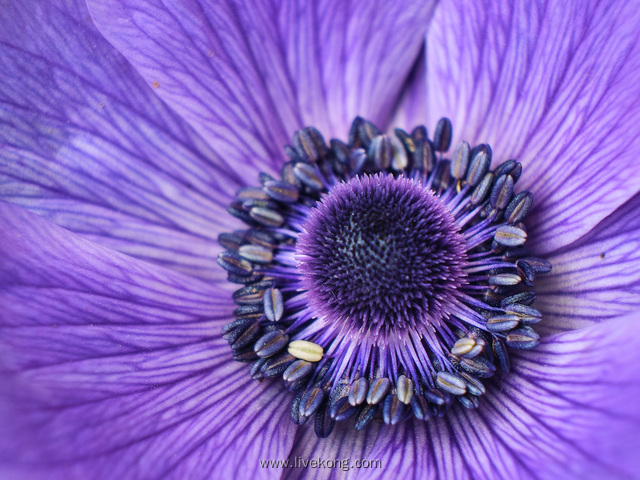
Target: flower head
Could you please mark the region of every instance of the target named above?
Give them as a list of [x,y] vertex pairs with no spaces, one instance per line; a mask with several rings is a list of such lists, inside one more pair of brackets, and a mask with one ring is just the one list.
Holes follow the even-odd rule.
[[[503,2],[389,4],[385,2],[259,2],[65,1],[26,0],[5,5],[0,23],[0,296],[0,458],[3,476],[22,478],[171,478],[394,475],[469,478],[629,476],[637,471],[638,411],[633,399],[640,393],[636,364],[638,348],[639,180],[640,53],[638,8],[626,2]],[[315,425],[291,423],[293,395],[280,380],[252,380],[249,367],[236,361],[220,331],[234,318],[234,287],[218,264],[218,235],[247,227],[226,211],[241,189],[256,186],[261,171],[276,181],[287,158],[282,153],[295,132],[311,124],[327,138],[343,138],[356,116],[366,118],[392,137],[394,127],[435,126],[441,116],[453,120],[452,144],[491,145],[494,171],[504,161],[515,157],[525,169],[514,194],[530,190],[536,198],[523,229],[487,232],[491,241],[518,241],[524,231],[532,254],[553,264],[552,272],[535,280],[540,346],[511,355],[510,373],[493,375],[475,410],[456,403],[442,418],[367,423],[357,432],[348,421],[337,422],[329,438],[317,439]],[[343,197],[324,197],[315,213],[299,207],[299,249],[277,251],[281,268],[292,255],[298,284],[309,293],[292,321],[291,292],[273,284],[261,313],[278,317],[278,289],[283,296],[282,320],[294,326],[291,339],[338,350],[347,346],[331,329],[324,345],[306,308],[355,329],[346,312],[359,311],[361,322],[380,326],[389,339],[402,327],[461,324],[462,310],[444,320],[454,304],[475,313],[464,291],[504,272],[487,273],[485,281],[471,278],[467,237],[465,265],[432,260],[458,256],[466,230],[447,228],[461,219],[451,203],[445,210],[421,187],[429,177],[397,179],[383,140],[368,155],[385,168],[328,185]],[[402,205],[399,188],[425,208],[407,213],[407,221],[436,222],[430,236],[442,235],[443,243],[412,233],[415,242],[436,243],[430,255],[416,261],[430,269],[404,283],[387,281],[414,266],[405,262],[388,271],[388,257],[409,248],[387,220],[375,229],[353,191],[376,200],[385,184],[390,192],[384,199]],[[360,223],[344,232],[343,260],[334,266],[358,273],[336,279],[343,298],[351,287],[369,299],[366,304],[351,296],[348,304],[329,297],[325,257],[330,246],[313,240],[344,226],[335,202],[349,203]],[[262,468],[259,460],[380,459],[382,469]],[[379,271],[371,291],[363,287],[368,271],[352,258],[356,236],[369,244],[365,260]],[[395,393],[419,379],[395,367]],[[411,301],[380,304],[380,297],[406,291]],[[295,353],[317,358],[317,347],[293,343]],[[445,334],[432,344],[451,348],[457,341]],[[451,202],[461,191],[435,188]]]

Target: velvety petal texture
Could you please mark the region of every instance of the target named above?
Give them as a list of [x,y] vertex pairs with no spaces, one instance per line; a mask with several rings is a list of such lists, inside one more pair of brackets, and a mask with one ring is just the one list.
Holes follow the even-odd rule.
[[637,166],[637,156],[640,149],[640,35],[640,11],[636,3],[623,0],[577,0],[557,2],[519,0],[512,2],[487,1],[441,2],[427,37],[427,73],[429,126],[434,126],[440,116],[449,116],[454,124],[454,141],[465,139],[472,143],[491,143],[496,163],[513,157],[522,162],[525,170],[520,184],[534,192],[536,208],[527,226],[542,252],[572,243],[635,194],[640,187],[640,170]]
[[[391,471],[396,478],[435,479],[492,479],[533,478],[548,479],[569,478],[596,479],[635,478],[640,462],[636,453],[640,445],[640,406],[634,400],[640,393],[636,364],[640,359],[640,323],[635,315],[593,327],[549,337],[536,349],[519,354],[513,360],[513,372],[490,385],[477,410],[466,410],[459,406],[445,418],[425,423],[408,421],[399,426],[372,425],[366,432],[357,432],[344,424],[328,441],[315,439],[311,427],[299,430],[289,462],[295,466],[296,459],[349,459],[350,469],[334,468],[293,468],[285,470],[285,478],[388,478]],[[356,468],[356,460],[381,461],[381,468]]]
[[547,258],[553,265],[552,272],[536,280],[536,292],[538,296],[535,306],[544,313],[544,321],[540,326],[539,332],[550,332],[577,328],[637,311],[640,307],[640,193],[622,206],[587,234],[572,244],[550,254]]
[[99,478],[274,478],[279,471],[260,469],[259,460],[264,456],[283,457],[289,452],[296,427],[289,421],[289,403],[281,401],[285,392],[280,384],[253,382],[247,374],[247,366],[232,361],[230,349],[220,335],[220,329],[231,317],[232,305],[225,287],[211,284],[113,252],[70,233],[33,214],[6,204],[0,204],[3,227],[0,233],[0,467],[18,477],[81,479]]
[[133,64],[149,83],[157,86],[156,92],[197,129],[232,165],[241,170],[249,158],[269,158],[277,169],[281,163],[283,145],[288,144],[294,131],[306,125],[316,126],[326,137],[337,136],[344,138],[355,115],[362,115],[383,126],[388,122],[406,77],[421,47],[424,35],[435,4],[435,0],[406,2],[325,0],[315,2],[275,0],[257,2],[224,0],[211,2],[198,0],[175,2],[159,0],[120,0],[108,3],[89,0],[90,11],[100,30]]
[[137,257],[203,278],[218,278],[220,271],[215,264],[218,248],[215,240],[219,231],[236,225],[225,212],[228,201],[243,180],[230,170],[191,127],[164,104],[124,58],[97,32],[83,1],[45,2],[27,0],[3,5],[0,23],[0,199],[18,204],[94,241]]

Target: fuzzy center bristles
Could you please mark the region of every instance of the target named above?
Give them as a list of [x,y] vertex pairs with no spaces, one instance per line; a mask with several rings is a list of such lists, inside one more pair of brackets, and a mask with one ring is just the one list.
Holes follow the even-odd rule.
[[466,258],[464,240],[454,219],[446,207],[430,190],[424,189],[420,183],[405,177],[395,178],[391,174],[361,175],[349,181],[336,185],[311,212],[297,243],[297,258],[303,284],[309,292],[309,302],[316,312],[333,320],[350,322],[353,329],[400,329],[430,323],[431,318],[441,319],[451,298],[466,276],[462,268]]

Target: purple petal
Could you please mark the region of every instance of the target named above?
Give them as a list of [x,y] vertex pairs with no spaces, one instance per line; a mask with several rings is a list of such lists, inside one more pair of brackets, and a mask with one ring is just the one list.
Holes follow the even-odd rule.
[[214,2],[195,0],[176,2],[119,0],[115,5],[89,0],[90,10],[100,30],[136,67],[149,83],[158,82],[157,93],[196,128],[228,161],[242,164],[248,158],[270,158],[276,168],[283,161],[282,146],[289,143],[293,132],[306,125],[315,125],[327,138],[332,135],[344,138],[355,115],[360,114],[383,126],[387,123],[404,81],[419,50],[435,4],[433,0],[396,3],[380,0],[369,2],[330,0],[314,2],[242,2],[229,0]]
[[[632,478],[640,467],[640,460],[636,453],[640,445],[640,407],[634,400],[640,393],[637,364],[640,359],[640,324],[635,316],[548,338],[536,349],[522,353],[514,359],[514,370],[506,377],[497,379],[480,402],[480,408],[472,411],[456,407],[446,418],[425,423],[411,420],[394,427],[373,424],[367,431],[357,432],[348,425],[341,427],[327,440],[314,439],[311,427],[299,431],[288,461],[301,463],[301,459],[349,459],[349,478],[388,478],[392,473],[399,478],[460,479],[490,478],[495,479],[524,478]],[[340,479],[340,467],[331,469],[285,469],[285,478],[329,478],[331,472]],[[355,468],[356,460],[381,461],[381,468]]]
[[414,65],[403,89],[401,97],[391,122],[391,127],[398,127],[410,132],[417,126],[425,124],[427,119],[430,106],[427,99],[426,66],[426,49],[424,49],[418,57]]
[[251,381],[247,366],[232,361],[230,347],[220,338],[220,327],[230,319],[233,307],[223,286],[211,284],[116,253],[92,243],[17,207],[0,204],[3,228],[0,232],[0,385],[0,466],[18,477],[49,472],[49,478],[210,478],[213,472],[227,478],[238,476],[266,478],[279,473],[260,469],[258,460],[266,456],[284,457],[290,449],[295,428],[289,418],[288,393],[277,383]]
[[524,164],[525,172],[521,181],[523,188],[530,188],[535,195],[537,208],[528,225],[537,238],[540,249],[548,251],[573,242],[637,192],[640,185],[640,170],[637,166],[640,135],[640,84],[637,80],[640,69],[640,10],[625,0],[550,2],[522,1],[499,3],[489,1],[442,4],[437,11],[427,38],[427,70],[429,125],[435,125],[438,117],[447,116],[453,120],[455,139],[491,143],[497,162],[516,157]]
[[640,194],[638,194],[578,241],[553,253],[547,259],[554,265],[551,273],[540,277],[540,282],[536,281],[536,292],[539,296],[535,306],[544,313],[544,320],[541,331],[567,330],[577,328],[636,311],[640,308]]
[[121,55],[101,37],[88,18],[88,12],[82,2],[40,2],[29,0],[6,5],[0,23],[0,199],[18,204],[86,237],[120,251],[203,278],[217,278],[219,270],[214,264],[218,248],[215,240],[218,232],[234,225],[223,212],[241,179],[212,151],[195,131],[163,103]]

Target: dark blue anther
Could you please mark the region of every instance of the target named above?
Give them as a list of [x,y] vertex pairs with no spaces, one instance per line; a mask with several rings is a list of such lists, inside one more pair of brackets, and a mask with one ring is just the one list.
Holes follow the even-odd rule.
[[315,420],[315,432],[318,438],[325,438],[329,437],[333,430],[335,426],[336,421],[329,415],[328,409],[326,403],[323,403],[320,407],[316,413]]
[[280,375],[297,359],[288,353],[284,353],[275,357],[269,358],[267,362],[263,365],[262,370],[263,375],[267,378],[271,378]]
[[330,413],[331,417],[338,421],[346,420],[352,416],[358,411],[357,407],[351,405],[348,400],[348,397],[340,397],[331,407]]
[[420,420],[428,420],[431,416],[430,410],[426,399],[421,395],[414,395],[411,401],[411,405],[412,411],[415,417]]
[[421,125],[419,125],[412,130],[411,135],[411,136],[415,142],[416,142],[420,140],[424,140],[428,139],[428,132],[425,126]]
[[264,358],[273,356],[283,350],[287,345],[289,338],[282,330],[274,330],[264,335],[257,340],[254,346],[254,350],[259,357]]
[[484,177],[488,170],[490,165],[490,159],[485,151],[481,150],[476,153],[472,158],[467,173],[466,179],[470,186],[474,187],[478,185]]
[[314,363],[308,362],[304,360],[297,360],[288,367],[283,374],[283,379],[287,382],[293,383],[305,378],[313,372],[316,368]]
[[465,177],[469,165],[470,157],[470,145],[465,141],[459,142],[454,151],[452,156],[450,168],[451,176],[458,180],[459,180]]
[[482,179],[478,185],[477,185],[472,193],[471,199],[471,203],[475,206],[480,205],[486,198],[491,190],[494,178],[493,173],[489,172]]
[[487,359],[481,356],[479,356],[472,359],[462,358],[460,360],[460,367],[465,371],[475,376],[482,378],[487,378],[492,376],[495,372],[495,366]]
[[523,292],[507,297],[502,301],[500,305],[502,308],[506,308],[507,305],[519,303],[526,305],[530,305],[534,302],[536,298],[536,294],[533,292]]
[[514,196],[508,205],[505,211],[504,217],[511,225],[522,221],[529,211],[533,203],[533,195],[528,191],[523,191]]
[[415,151],[413,159],[413,167],[420,172],[429,173],[435,168],[436,160],[432,143],[427,139],[418,139],[416,143]]
[[449,118],[443,117],[438,122],[436,126],[433,142],[434,142],[434,148],[436,151],[443,152],[447,151],[450,147],[452,135],[452,129],[453,129],[451,121]]
[[513,192],[514,183],[513,178],[509,175],[504,175],[497,177],[490,195],[490,205],[498,210],[502,210],[506,208],[511,200]]
[[299,156],[307,162],[311,163],[315,163],[319,160],[325,157],[327,149],[322,135],[315,127],[308,127],[294,133],[293,140],[295,148]]
[[387,396],[384,402],[383,409],[383,419],[386,424],[391,425],[395,425],[400,422],[403,417],[405,410],[405,404],[400,401],[396,395],[391,394]]
[[314,414],[321,404],[324,399],[325,394],[323,388],[316,387],[307,390],[303,395],[299,406],[300,412],[300,416],[304,416],[309,417]]
[[507,345],[513,348],[520,349],[529,349],[538,345],[540,338],[538,334],[531,328],[525,325],[508,333],[505,340]]
[[280,290],[276,288],[268,288],[263,297],[263,306],[266,317],[271,321],[276,322],[280,320],[284,312],[284,299]]
[[366,404],[359,413],[355,423],[355,429],[359,431],[366,427],[374,418],[380,406],[376,404],[374,405]]
[[494,337],[492,344],[492,348],[496,358],[498,366],[502,372],[507,373],[510,371],[510,361],[506,346],[504,342],[500,338]]

